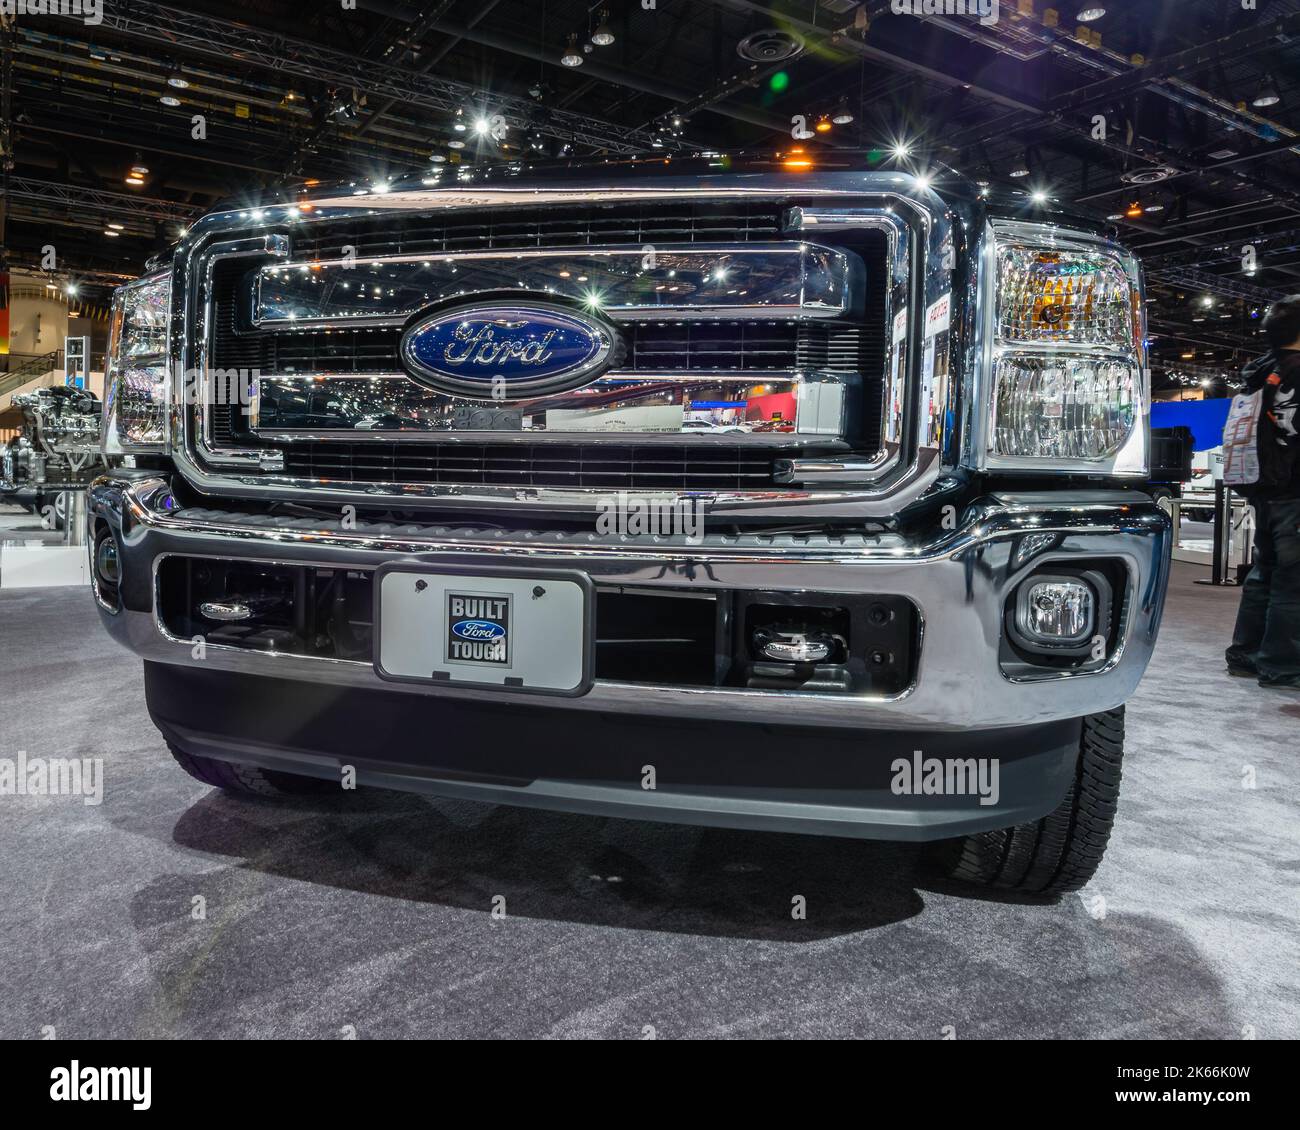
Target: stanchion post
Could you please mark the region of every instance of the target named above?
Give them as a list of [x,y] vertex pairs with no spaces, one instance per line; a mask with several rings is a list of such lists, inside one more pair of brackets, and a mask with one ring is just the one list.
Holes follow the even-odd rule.
[[1238,583],[1237,578],[1229,576],[1232,541],[1232,495],[1230,489],[1219,479],[1215,484],[1215,516],[1213,536],[1212,575],[1209,580],[1198,580],[1198,584],[1235,587]]

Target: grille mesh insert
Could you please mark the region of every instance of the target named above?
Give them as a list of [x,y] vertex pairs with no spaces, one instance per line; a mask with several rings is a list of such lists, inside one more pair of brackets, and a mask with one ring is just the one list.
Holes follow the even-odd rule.
[[364,482],[455,483],[488,485],[659,490],[754,490],[772,486],[772,453],[734,448],[654,445],[480,444],[399,442],[355,444],[324,442],[289,446],[284,450],[286,475]]
[[602,205],[591,201],[567,208],[507,208],[422,215],[319,221],[302,227],[294,236],[294,254],[299,259],[341,259],[347,246],[353,247],[358,258],[387,255],[543,247],[589,246],[619,243],[741,243],[777,239],[781,234],[781,205],[765,202],[690,202],[672,205],[657,201],[640,204]]

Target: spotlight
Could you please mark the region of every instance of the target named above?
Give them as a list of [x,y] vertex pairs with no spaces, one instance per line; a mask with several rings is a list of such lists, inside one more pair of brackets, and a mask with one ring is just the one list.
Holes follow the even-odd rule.
[[1251,104],[1256,108],[1268,108],[1279,104],[1281,99],[1272,76],[1268,74]]
[[1027,154],[1022,154],[1013,165],[1012,169],[1007,173],[1010,177],[1020,179],[1029,176],[1031,171],[1029,165]]
[[447,143],[449,148],[456,150],[463,150],[465,147],[465,142],[457,138],[452,138]]
[[574,68],[583,65],[583,56],[578,46],[578,38],[575,32],[569,35],[566,48],[560,59],[563,66]]
[[1144,208],[1140,201],[1133,201],[1126,209],[1124,214],[1126,218],[1133,219],[1140,218],[1144,213]]
[[835,125],[846,125],[854,122],[854,116],[848,106],[847,98],[842,98],[831,120]]
[[1048,194],[1042,190],[1036,190],[1031,193],[1031,198],[1034,203],[1039,205],[1044,204],[1048,201]]
[[897,159],[903,159],[911,155],[911,147],[905,142],[897,142],[892,149],[892,155]]
[[1085,3],[1078,11],[1076,18],[1079,22],[1086,23],[1093,22],[1100,19],[1106,15],[1107,9],[1102,5],[1098,3]]
[[467,129],[464,119],[464,110],[458,109],[455,113],[452,128],[457,132],[465,132]]
[[76,284],[69,283],[65,287],[65,292],[68,296],[75,297],[78,293],[78,288]]
[[159,97],[160,104],[172,108],[182,105],[180,99],[172,95],[166,94]]
[[823,114],[818,119],[814,127],[815,131],[819,133],[827,133],[831,131],[833,127],[829,117]]
[[117,231],[110,228],[106,228],[103,233],[105,236],[114,238],[119,237],[121,233]]
[[491,127],[487,118],[483,117],[477,117],[473,124],[473,131],[476,136],[482,137],[487,135]]
[[120,231],[124,229],[124,224],[117,222],[111,222],[111,221],[107,223],[107,227]]
[[166,81],[169,86],[178,89],[186,89],[190,86],[190,82],[177,70],[173,70],[168,76]]
[[599,21],[591,37],[591,42],[597,46],[609,46],[615,41],[615,37],[610,28],[608,22],[609,15],[607,10],[603,10],[600,14]]

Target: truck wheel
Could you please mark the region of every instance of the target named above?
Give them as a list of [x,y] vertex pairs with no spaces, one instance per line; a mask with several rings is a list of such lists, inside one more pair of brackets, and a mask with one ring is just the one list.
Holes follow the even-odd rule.
[[188,753],[169,743],[168,748],[176,762],[191,776],[204,783],[221,788],[227,792],[271,798],[304,795],[318,795],[340,790],[339,784],[327,780],[275,771],[244,764],[227,762]]
[[1059,807],[1041,820],[965,837],[949,845],[948,873],[951,878],[1051,899],[1084,887],[1101,863],[1115,818],[1120,785],[1124,737],[1124,708],[1083,718],[1081,744],[1074,781]]

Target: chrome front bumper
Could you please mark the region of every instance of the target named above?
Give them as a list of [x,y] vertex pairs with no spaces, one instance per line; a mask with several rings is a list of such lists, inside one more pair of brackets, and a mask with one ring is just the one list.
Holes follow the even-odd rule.
[[[602,538],[596,535],[356,522],[353,529],[319,518],[284,519],[227,510],[175,509],[167,480],[138,472],[102,476],[89,489],[90,538],[105,522],[120,542],[123,607],[100,610],[110,634],[147,660],[337,686],[535,706],[536,698],[499,691],[475,691],[381,681],[370,664],[209,646],[202,662],[192,658],[192,643],[169,638],[154,619],[154,565],[168,553],[366,570],[396,559],[438,568],[478,563],[520,570],[563,567],[585,571],[596,585],[900,595],[912,599],[921,614],[922,632],[917,679],[909,690],[892,698],[602,682],[583,697],[556,702],[563,709],[758,723],[820,725],[869,730],[963,731],[1047,723],[1117,708],[1131,696],[1145,671],[1157,638],[1168,572],[1170,520],[1145,495],[1127,491],[1065,491],[990,495],[967,508],[954,529],[911,540],[897,535],[710,535],[700,544]],[[1119,643],[1108,663],[1100,670],[1016,681],[1003,673],[998,660],[1005,600],[1027,573],[1045,563],[1100,558],[1122,562],[1129,578]]]

